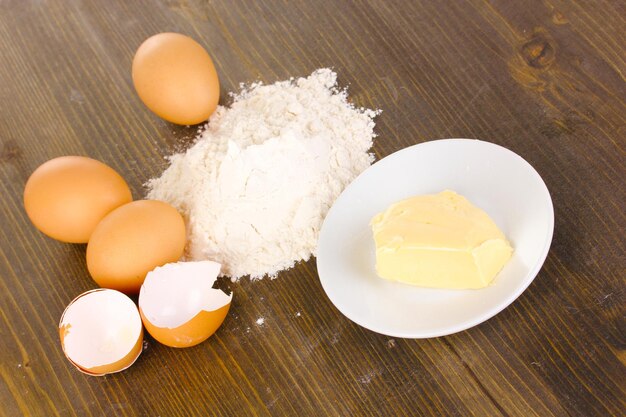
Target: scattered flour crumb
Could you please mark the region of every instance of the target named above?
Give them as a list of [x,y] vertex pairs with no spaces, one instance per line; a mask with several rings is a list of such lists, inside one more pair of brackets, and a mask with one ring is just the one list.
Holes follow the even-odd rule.
[[358,381],[363,384],[369,384],[373,378],[374,378],[381,373],[376,370],[371,370],[365,374],[358,377]]
[[256,324],[260,326],[264,325],[265,319],[264,317],[261,317],[256,320]]

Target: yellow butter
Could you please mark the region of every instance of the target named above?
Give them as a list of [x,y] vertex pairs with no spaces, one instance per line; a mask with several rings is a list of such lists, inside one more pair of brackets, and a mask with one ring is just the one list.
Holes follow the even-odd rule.
[[506,238],[491,218],[484,211],[473,205],[464,197],[452,191],[447,190],[437,194],[416,196],[397,202],[372,219],[371,225],[376,245],[376,269],[379,276],[385,279],[401,282],[418,286],[449,289],[473,289],[482,288],[488,285],[511,257],[513,250]]

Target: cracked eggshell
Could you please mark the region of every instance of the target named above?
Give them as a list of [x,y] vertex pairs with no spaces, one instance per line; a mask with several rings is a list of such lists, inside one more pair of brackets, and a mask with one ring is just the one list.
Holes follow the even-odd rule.
[[142,352],[143,330],[141,319],[136,306],[129,297],[118,291],[109,289],[97,289],[81,294],[68,305],[61,318],[59,325],[59,332],[63,351],[68,360],[82,372],[94,376],[98,376],[121,371],[132,365]]
[[139,296],[139,311],[146,330],[159,342],[168,346],[180,348],[194,346],[209,338],[222,324],[230,308],[232,297],[219,289],[212,288],[220,271],[221,265],[211,261],[202,261],[198,262],[183,262],[171,263],[155,269],[148,274],[141,288]]

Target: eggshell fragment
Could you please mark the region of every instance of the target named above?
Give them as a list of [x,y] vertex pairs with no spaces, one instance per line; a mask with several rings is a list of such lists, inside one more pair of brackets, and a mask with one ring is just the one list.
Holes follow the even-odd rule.
[[138,200],[115,209],[100,222],[94,231],[88,244],[86,253],[87,267],[92,277],[101,287],[115,289],[128,294],[137,294],[147,273],[156,267],[179,260],[183,253],[186,241],[186,232],[183,218],[175,208],[164,202],[152,200]]
[[61,318],[59,325],[59,331],[62,348],[68,360],[82,372],[94,376],[99,376],[124,370],[133,364],[141,353],[143,338],[143,329],[140,316],[136,306],[130,298],[118,291],[107,289],[98,289],[82,293],[68,305]]
[[115,208],[132,201],[131,191],[122,177],[114,170],[102,162],[82,156],[62,156],[48,161],[38,167],[29,177],[24,190],[24,205],[28,216],[35,226],[43,233],[60,241],[72,243],[86,243],[100,220]]
[[221,290],[212,288],[220,271],[221,265],[211,261],[171,263],[155,269],[148,274],[141,288],[139,299],[139,311],[146,330],[159,342],[168,346],[181,348],[197,345],[212,335],[222,324],[229,310],[233,294],[228,295]]

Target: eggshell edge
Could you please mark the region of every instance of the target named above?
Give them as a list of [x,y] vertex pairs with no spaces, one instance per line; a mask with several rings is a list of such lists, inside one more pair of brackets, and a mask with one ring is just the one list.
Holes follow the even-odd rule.
[[208,311],[202,310],[190,320],[181,326],[174,328],[164,328],[153,325],[144,315],[140,307],[139,312],[144,326],[150,335],[159,342],[170,347],[181,348],[195,346],[206,340],[216,332],[223,323],[227,315],[232,303],[232,297],[231,302],[213,311]]

